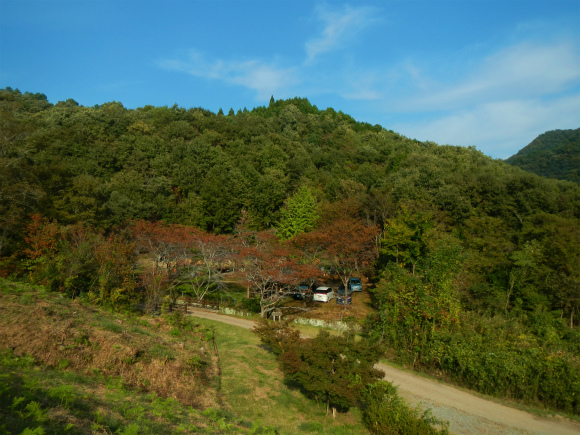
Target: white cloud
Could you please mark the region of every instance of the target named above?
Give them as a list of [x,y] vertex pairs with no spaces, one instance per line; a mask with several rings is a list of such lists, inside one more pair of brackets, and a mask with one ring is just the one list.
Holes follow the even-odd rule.
[[403,134],[422,140],[430,140],[438,143],[465,146],[474,145],[486,154],[496,158],[506,158],[514,154],[543,132],[556,129],[568,129],[580,127],[580,95],[576,94],[547,101],[540,99],[505,100],[496,102],[487,103],[468,109],[454,111],[437,119],[425,122],[420,120],[412,122],[400,123],[392,127]]
[[[423,140],[431,140],[441,144],[474,145],[492,157],[506,158],[514,154],[541,133],[548,130],[580,127],[580,58],[578,45],[568,40],[539,44],[523,42],[499,49],[483,58],[474,56],[474,50],[464,50],[456,57],[433,56],[429,59],[414,59],[411,54],[394,65],[381,64],[374,56],[368,64],[328,61],[322,54],[343,49],[357,33],[374,21],[373,9],[346,7],[339,10],[317,8],[316,15],[325,25],[319,36],[305,42],[306,61],[283,65],[275,60],[230,60],[210,59],[195,49],[179,59],[160,61],[162,68],[185,72],[194,76],[221,81],[253,90],[259,100],[266,100],[270,95],[339,97],[345,100],[359,100],[366,106],[375,106],[366,120],[356,113],[348,113],[363,121],[378,122],[407,136]],[[389,124],[382,123],[381,118],[389,120]],[[346,107],[334,107],[344,111]],[[394,119],[402,120],[393,124]]]
[[306,63],[308,64],[321,54],[339,49],[349,42],[356,33],[370,24],[373,20],[372,16],[374,9],[366,7],[353,8],[349,6],[345,6],[342,11],[329,10],[327,7],[318,7],[316,11],[318,18],[326,24],[321,35],[306,42],[305,47],[307,58]]
[[299,83],[297,68],[289,67],[281,67],[272,62],[268,63],[260,60],[231,61],[219,60],[208,60],[203,54],[196,50],[191,50],[184,60],[164,60],[158,63],[163,68],[187,73],[194,76],[209,79],[220,80],[230,84],[240,85],[255,91],[257,99],[263,100],[274,94],[278,95],[290,87]]
[[[524,43],[510,47],[489,56],[478,63],[476,69],[455,84],[449,84],[443,79],[432,77],[420,79],[431,85],[407,89],[408,94],[400,102],[400,109],[405,110],[442,110],[457,109],[489,102],[523,98],[534,98],[559,92],[580,81],[580,59],[577,48],[566,42],[536,47],[528,43]],[[420,75],[425,75],[425,71],[414,70],[413,81]]]
[[[391,119],[396,118],[412,117],[412,121],[400,122],[387,126],[405,135],[422,140],[431,140],[441,144],[464,145],[474,145],[488,155],[498,158],[506,158],[514,154],[540,134],[548,130],[578,128],[580,124],[580,59],[577,47],[573,43],[560,41],[551,44],[535,45],[525,42],[502,49],[480,60],[465,59],[463,65],[473,65],[471,70],[458,75],[453,71],[454,77],[449,79],[431,72],[436,70],[415,67],[413,63],[405,62],[385,76],[385,94],[392,98],[381,101],[382,112]],[[438,70],[446,70],[441,64],[437,64]]]

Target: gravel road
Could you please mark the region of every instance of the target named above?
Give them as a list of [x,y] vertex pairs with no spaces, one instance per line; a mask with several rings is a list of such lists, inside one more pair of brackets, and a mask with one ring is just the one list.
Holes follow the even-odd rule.
[[[434,416],[450,422],[450,431],[455,434],[468,435],[580,435],[580,424],[573,421],[541,418],[531,414],[483,399],[449,385],[434,381],[390,366],[379,362],[376,367],[385,372],[385,379],[398,386],[400,394],[412,403],[424,408],[430,408]],[[217,321],[247,329],[251,329],[254,325],[253,321],[229,316],[203,310],[189,310],[193,316]]]

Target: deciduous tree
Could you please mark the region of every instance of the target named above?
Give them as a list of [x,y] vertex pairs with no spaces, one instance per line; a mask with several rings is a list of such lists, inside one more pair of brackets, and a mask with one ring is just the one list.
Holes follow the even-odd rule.
[[349,333],[342,336],[331,336],[327,331],[322,331],[314,339],[300,339],[298,331],[286,325],[282,326],[263,323],[254,330],[265,344],[269,345],[278,356],[279,362],[286,379],[299,385],[310,397],[327,403],[327,410],[333,407],[333,416],[336,408],[347,409],[358,404],[363,390],[366,385],[383,377],[383,372],[373,368],[382,353],[378,346],[370,344],[364,340],[355,340],[353,334]]
[[250,246],[248,237],[238,237],[239,246],[237,253],[235,276],[245,284],[259,297],[262,317],[277,307],[292,292],[292,287],[303,281],[319,275],[320,271],[311,264],[304,264],[298,260],[298,255],[292,252],[289,245],[281,244],[272,232],[261,232],[254,235]]
[[319,259],[331,268],[331,270],[339,276],[346,289],[349,277],[354,273],[361,273],[362,268],[371,266],[377,254],[375,239],[379,232],[378,226],[365,226],[360,220],[349,217],[340,217],[309,233],[302,234],[295,238],[294,245],[309,253],[311,257]]

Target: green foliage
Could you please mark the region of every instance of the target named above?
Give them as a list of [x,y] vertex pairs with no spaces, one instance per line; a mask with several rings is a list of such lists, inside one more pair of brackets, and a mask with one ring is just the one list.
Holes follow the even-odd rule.
[[308,396],[344,410],[357,404],[362,390],[366,384],[372,382],[381,377],[383,373],[375,369],[374,365],[379,359],[381,352],[379,348],[364,341],[356,341],[353,334],[346,334],[342,336],[332,336],[325,331],[320,332],[317,337],[308,340],[299,338],[299,332],[286,324],[279,325],[275,324],[269,325],[265,321],[254,330],[260,337],[263,343],[269,345],[278,356],[279,363],[287,381],[294,383],[299,386]]
[[[191,225],[216,233],[236,233],[242,223],[252,230],[270,229],[284,239],[293,239],[319,231],[312,227],[347,217],[365,227],[376,226],[381,232],[370,251],[380,257],[363,259],[369,277],[377,277],[376,312],[372,336],[397,346],[415,366],[433,367],[441,363],[429,355],[440,334],[451,337],[471,310],[487,320],[499,315],[524,327],[542,344],[549,328],[532,327],[525,320],[541,314],[547,316],[546,325],[566,318],[567,333],[558,330],[558,349],[538,344],[537,348],[568,352],[575,347],[580,309],[580,187],[573,183],[545,178],[485,156],[474,148],[444,146],[409,139],[379,126],[371,126],[333,109],[320,110],[305,99],[271,100],[269,105],[224,116],[199,108],[159,107],[147,106],[130,111],[117,101],[86,108],[71,100],[50,105],[45,96],[6,88],[0,91],[0,229],[0,276],[20,276],[54,291],[102,305],[127,307],[145,296],[157,304],[167,292],[168,280],[158,275],[140,283],[136,280],[136,250],[131,237],[123,229],[132,218]],[[526,152],[545,175],[577,180],[578,129],[542,134]],[[345,275],[361,266],[358,260],[340,265]],[[539,367],[543,352],[529,358]],[[330,238],[337,239],[342,230],[335,228]],[[324,259],[330,263],[339,256],[325,255]],[[319,211],[335,209],[337,217]],[[310,253],[313,261],[320,252]]]
[[574,353],[567,351],[562,345],[555,328],[542,339],[520,322],[503,320],[500,318],[488,319],[465,315],[463,319],[463,327],[454,334],[439,334],[431,344],[429,358],[442,369],[468,387],[490,395],[505,396],[532,403],[541,403],[547,407],[576,414],[580,413],[580,365]]
[[571,342],[566,339],[564,322],[545,310],[548,304],[537,290],[539,282],[548,280],[544,251],[548,245],[536,239],[524,242],[502,260],[503,284],[472,286],[470,296],[493,304],[495,317],[479,316],[462,309],[455,283],[461,278],[463,257],[458,240],[448,235],[438,235],[428,232],[423,238],[425,252],[412,273],[401,264],[389,263],[382,269],[381,280],[373,291],[374,302],[378,312],[369,317],[367,326],[371,337],[392,349],[393,356],[403,362],[425,370],[441,370],[458,383],[487,394],[512,398],[531,403],[540,403],[547,407],[573,413],[579,413],[580,379],[580,363],[574,355],[576,347],[569,348]]
[[286,206],[281,211],[282,216],[279,227],[276,234],[282,239],[289,239],[298,234],[311,230],[315,227],[319,217],[316,203],[313,195],[310,189],[302,186],[298,190],[292,197],[288,198]]
[[139,435],[140,429],[141,429],[139,425],[135,423],[131,423],[123,428],[124,429],[119,429],[114,433],[116,433],[120,435]]
[[384,230],[381,242],[381,249],[382,261],[391,261],[413,270],[425,252],[425,247],[424,236],[428,229],[433,225],[430,217],[428,213],[418,212],[414,212],[405,205],[403,205],[396,218],[387,220],[384,226]]
[[114,322],[110,320],[104,320],[100,323],[103,328],[112,332],[118,333],[122,333],[123,331],[123,327],[117,323]]
[[158,344],[155,344],[149,348],[149,353],[154,357],[163,360],[173,360],[175,357],[171,350],[170,350],[163,346]]
[[510,164],[546,177],[567,180],[580,184],[580,129],[573,130],[556,130],[543,133],[516,154],[505,161]]
[[[526,326],[523,319],[503,319],[499,316],[488,318],[465,313],[458,316],[458,326],[447,329],[441,327],[433,328],[431,322],[435,319],[415,318],[412,310],[395,320],[395,310],[383,309],[375,318],[371,319],[373,336],[381,340],[390,348],[396,349],[396,358],[417,368],[441,370],[457,382],[469,388],[491,395],[511,398],[576,414],[580,413],[580,363],[576,356],[577,348],[573,347],[568,350],[566,344],[560,337],[564,335],[565,327],[561,322],[555,322],[551,325],[544,323],[552,316],[544,315],[539,323],[534,323],[536,330]],[[400,299],[394,299],[399,307]]]
[[401,263],[388,263],[382,272],[382,279],[372,291],[377,311],[370,320],[371,337],[379,341],[387,341],[391,347],[412,350],[420,360],[423,350],[428,346],[436,332],[452,330],[459,324],[459,316],[461,309],[459,295],[453,283],[461,269],[461,252],[457,239],[444,235],[439,238],[425,237],[425,255],[418,266],[411,271],[405,269]]
[[241,303],[244,309],[251,313],[253,313],[257,314],[261,312],[260,298],[259,297],[255,297],[253,298],[246,298],[241,300]]
[[35,429],[25,428],[21,435],[44,435],[45,433],[44,429],[41,427],[36,427]]
[[[428,413],[409,407],[397,392],[397,388],[387,381],[381,381],[367,386],[362,393],[363,407],[363,423],[372,435],[434,435],[438,434],[448,435],[447,426]],[[441,429],[435,428],[434,425],[443,426]]]
[[323,426],[321,423],[317,422],[305,422],[300,424],[299,428],[301,431],[308,432],[320,432],[323,430]]
[[[170,433],[195,433],[200,431],[199,427],[204,427],[207,433],[229,433],[273,435],[275,431],[258,423],[248,423],[249,430],[236,425],[234,414],[221,408],[213,408],[200,412],[173,399],[160,397],[154,393],[145,395],[133,390],[124,389],[117,378],[106,381],[101,377],[62,372],[40,365],[36,366],[31,358],[15,356],[12,351],[1,350],[0,356],[0,433],[37,435],[46,434],[85,434],[97,431],[122,435]],[[108,387],[103,394],[103,380]]]

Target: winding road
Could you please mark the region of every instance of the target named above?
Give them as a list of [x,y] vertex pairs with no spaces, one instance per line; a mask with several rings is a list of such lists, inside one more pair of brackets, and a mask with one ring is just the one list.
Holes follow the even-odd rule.
[[[376,366],[386,374],[384,379],[398,385],[398,390],[401,395],[411,402],[423,408],[430,408],[433,415],[450,423],[449,429],[453,434],[475,435],[580,435],[580,424],[566,419],[546,419],[478,397],[466,391],[407,372],[379,362]],[[250,329],[256,324],[252,321],[199,309],[190,309],[190,315],[229,324],[246,329]]]

